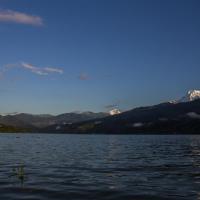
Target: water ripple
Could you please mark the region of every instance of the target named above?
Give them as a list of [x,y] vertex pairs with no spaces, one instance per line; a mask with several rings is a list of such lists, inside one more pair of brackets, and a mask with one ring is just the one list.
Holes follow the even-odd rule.
[[[29,200],[34,199],[56,199],[77,199],[86,200],[103,199],[114,200],[123,199],[156,200],[179,199],[187,200],[200,199],[200,136],[179,135],[175,136],[143,135],[139,136],[131,135],[61,135],[19,134],[17,138],[15,134],[0,134],[0,199],[21,199]],[[15,172],[23,165],[23,179]]]

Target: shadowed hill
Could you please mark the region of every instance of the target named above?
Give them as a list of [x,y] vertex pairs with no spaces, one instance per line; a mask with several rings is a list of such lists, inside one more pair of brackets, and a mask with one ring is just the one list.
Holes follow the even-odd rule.
[[136,133],[143,132],[147,133],[156,132],[180,132],[184,133],[187,132],[196,133],[200,133],[200,100],[196,100],[191,102],[179,103],[166,103],[160,104],[153,106],[142,107],[131,110],[114,116],[111,116],[96,120],[90,120],[86,122],[82,122],[73,124],[69,124],[61,126],[50,126],[43,131],[48,131],[68,133]]

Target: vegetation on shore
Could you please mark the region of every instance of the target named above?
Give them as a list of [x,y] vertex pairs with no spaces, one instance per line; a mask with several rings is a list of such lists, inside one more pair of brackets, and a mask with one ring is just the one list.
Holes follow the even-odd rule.
[[19,127],[12,126],[8,126],[6,125],[0,124],[0,133],[15,133],[28,132],[32,132],[32,130],[30,129]]

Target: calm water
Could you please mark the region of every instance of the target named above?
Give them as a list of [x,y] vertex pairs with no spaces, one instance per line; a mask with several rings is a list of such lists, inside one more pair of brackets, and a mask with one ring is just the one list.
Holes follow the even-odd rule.
[[[70,200],[83,199],[88,200],[109,199],[138,200],[182,199],[200,199],[200,136],[179,136],[164,136],[152,135],[148,136],[144,135],[139,136],[133,135],[81,135],[31,134],[0,134],[0,199],[21,199],[19,200],[42,199],[49,200],[54,199],[59,200],[66,199]],[[25,176],[24,180],[20,180],[13,169],[18,169],[20,165],[24,165],[24,172]]]

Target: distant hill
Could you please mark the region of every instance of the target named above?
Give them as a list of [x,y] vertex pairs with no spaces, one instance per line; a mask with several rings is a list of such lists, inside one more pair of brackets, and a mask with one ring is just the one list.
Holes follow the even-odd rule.
[[84,112],[82,113],[67,113],[55,116],[51,115],[35,115],[23,113],[19,113],[10,115],[0,115],[0,124],[4,124],[4,125],[20,127],[32,129],[38,129],[46,127],[52,125],[67,124],[94,119],[99,118],[105,117],[109,115],[108,113],[98,113],[88,112]]
[[86,112],[80,113],[67,113],[55,116],[51,115],[36,115],[21,113],[15,113],[8,115],[0,115],[0,132],[10,132],[8,131],[16,132],[20,131],[50,133],[100,133],[109,134],[113,133],[118,134],[125,134],[154,133],[193,133],[200,134],[200,90],[190,90],[184,97],[179,100],[172,101],[152,106],[140,107],[121,113],[116,109],[113,110],[111,114],[101,112],[101,113]]
[[153,106],[141,107],[116,115],[106,117],[101,119],[95,120],[89,120],[89,121],[72,124],[68,124],[60,126],[56,125],[52,126],[46,128],[45,131],[50,132],[75,133],[107,133],[105,134],[114,133],[170,133],[200,133],[200,99],[181,103],[164,103]]

